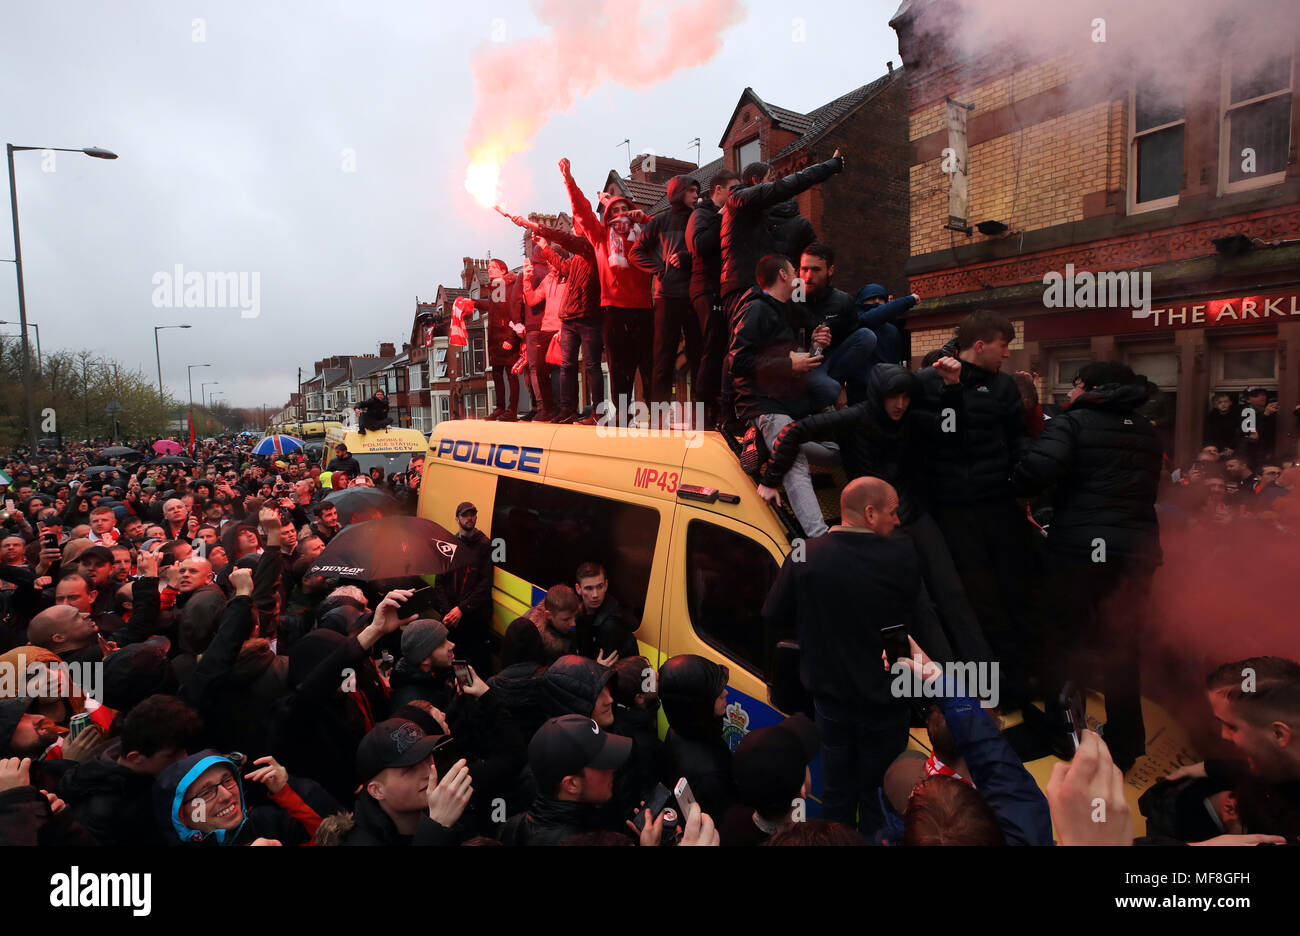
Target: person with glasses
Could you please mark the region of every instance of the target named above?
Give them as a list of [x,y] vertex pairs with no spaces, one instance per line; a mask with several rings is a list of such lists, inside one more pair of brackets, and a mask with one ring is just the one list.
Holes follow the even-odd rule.
[[254,768],[243,776],[258,785],[246,792],[240,774],[247,759],[240,753],[225,755],[209,749],[182,759],[160,773],[154,785],[154,807],[169,844],[204,845],[299,845],[311,841],[323,815],[340,811],[336,803],[309,781],[292,781],[301,788],[296,791],[285,768],[269,755],[254,760]]

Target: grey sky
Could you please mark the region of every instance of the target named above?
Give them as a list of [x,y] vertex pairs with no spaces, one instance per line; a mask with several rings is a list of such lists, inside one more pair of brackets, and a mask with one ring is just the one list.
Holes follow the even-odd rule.
[[[184,399],[186,363],[213,363],[202,379],[217,380],[232,406],[281,405],[295,387],[296,369],[330,354],[375,352],[378,342],[407,338],[416,296],[432,300],[438,284],[457,285],[462,255],[518,257],[518,231],[492,212],[465,208],[463,139],[472,107],[471,52],[500,18],[508,41],[538,32],[538,23],[525,2],[448,3],[388,2],[239,3],[135,2],[9,5],[0,32],[1,126],[5,143],[62,147],[102,146],[120,154],[117,162],[59,153],[54,172],[44,172],[41,153],[16,154],[29,320],[39,323],[44,349],[91,347],[154,376],[153,325],[188,322],[195,328],[162,332],[164,383]],[[716,158],[724,123],[747,84],[771,102],[802,112],[884,74],[886,60],[898,61],[896,37],[886,24],[897,0],[789,4],[749,0],[744,21],[726,34],[724,48],[711,63],[639,92],[609,85],[551,120],[528,153],[515,157],[529,181],[506,196],[515,210],[568,210],[554,163],[566,154],[583,189],[593,194],[611,167],[627,172],[625,136],[637,151],[693,159],[686,141],[701,136],[703,162]],[[152,277],[179,264],[187,271],[260,273],[260,317],[243,319],[238,309],[154,309]],[[17,320],[12,264],[0,266],[0,319]],[[13,257],[6,217],[0,256]],[[206,41],[193,41],[195,18],[205,20]],[[795,42],[796,16],[805,20],[806,41]],[[355,151],[355,172],[343,171],[348,149]]]

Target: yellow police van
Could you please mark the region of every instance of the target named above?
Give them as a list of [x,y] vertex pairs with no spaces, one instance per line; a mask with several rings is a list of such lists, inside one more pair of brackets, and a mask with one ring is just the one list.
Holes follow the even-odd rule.
[[321,454],[321,467],[323,471],[335,456],[336,446],[341,443],[347,446],[348,451],[358,462],[363,473],[368,473],[374,466],[383,469],[385,478],[394,473],[405,473],[413,455],[423,454],[427,446],[426,436],[418,430],[390,427],[384,430],[366,431],[365,435],[337,424],[327,427],[324,448]]
[[[654,667],[676,654],[695,653],[727,666],[730,674],[723,734],[733,749],[748,731],[776,722],[807,702],[798,678],[798,650],[794,632],[774,633],[764,630],[761,608],[796,535],[758,493],[719,433],[658,433],[600,427],[465,420],[440,422],[429,439],[418,514],[455,531],[455,506],[469,500],[478,507],[478,528],[494,542],[493,626],[498,635],[556,584],[572,584],[582,561],[597,561],[607,569],[610,593],[642,623],[636,635],[642,652]],[[1137,835],[1145,827],[1135,800],[1155,779],[1177,766],[1195,761],[1182,731],[1167,714],[1144,699],[1149,753],[1126,776]],[[1047,756],[1026,763],[1041,787],[1045,787],[1057,758]],[[1088,715],[1094,727],[1104,711],[1099,697],[1091,696]],[[924,729],[912,729],[912,747],[929,752]],[[1002,718],[1004,730],[1020,725],[1019,713]]]

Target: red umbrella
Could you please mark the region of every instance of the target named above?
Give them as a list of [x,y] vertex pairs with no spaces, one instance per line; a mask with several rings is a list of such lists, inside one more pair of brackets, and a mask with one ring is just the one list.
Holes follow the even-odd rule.
[[183,449],[182,445],[172,440],[159,440],[152,445],[153,450],[160,455],[175,455],[180,453]]

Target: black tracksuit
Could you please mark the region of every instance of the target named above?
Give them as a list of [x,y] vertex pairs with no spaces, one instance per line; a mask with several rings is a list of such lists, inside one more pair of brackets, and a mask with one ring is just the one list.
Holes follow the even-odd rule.
[[486,535],[476,529],[467,535],[457,532],[458,547],[471,555],[467,565],[438,576],[434,588],[435,609],[443,617],[454,607],[459,607],[462,613],[460,621],[454,625],[449,625],[453,637],[464,656],[479,673],[491,672],[489,637],[492,609],[491,593],[493,578],[492,545]]
[[708,424],[713,425],[717,417],[718,399],[721,391],[722,369],[729,338],[728,322],[723,313],[720,294],[721,252],[720,238],[721,212],[709,198],[704,198],[695,207],[689,219],[686,234],[686,242],[692,257],[690,296],[702,341],[699,364],[693,388],[696,399],[705,405]]
[[811,406],[806,377],[794,372],[789,354],[796,346],[796,322],[801,328],[803,310],[791,303],[784,303],[756,287],[748,293],[732,337],[730,349],[731,371],[735,386],[737,415],[743,420],[751,420],[762,414],[785,414],[797,418],[807,415]]
[[672,400],[678,346],[684,334],[689,371],[694,374],[698,367],[701,339],[700,330],[691,305],[692,259],[686,240],[686,232],[694,207],[685,201],[689,188],[698,184],[688,175],[679,175],[669,180],[667,187],[669,209],[652,217],[628,255],[632,265],[656,275],[654,294],[654,335],[651,402],[668,402]]
[[1053,707],[1065,679],[1100,688],[1094,678],[1102,674],[1107,708],[1107,744],[1120,762],[1135,759],[1145,751],[1139,680],[1140,640],[1152,575],[1163,560],[1155,505],[1162,467],[1162,446],[1156,429],[1136,412],[1148,397],[1145,385],[1107,385],[1087,391],[1051,422],[1016,467],[1013,477],[1018,494],[1031,496],[1053,486],[1053,516],[1047,540],[1048,574],[1043,588],[1051,598],[1050,612],[1041,616],[1046,641],[1045,694],[1049,707]]
[[1032,629],[1029,585],[1038,575],[1034,564],[1041,550],[1040,536],[1015,501],[1010,478],[1012,467],[1028,445],[1021,397],[1013,379],[1006,373],[989,371],[963,360],[958,384],[948,387],[932,366],[918,373],[923,392],[911,403],[923,432],[923,473],[932,514],[943,533],[974,612],[1001,665],[1001,698],[1008,706],[1017,704],[1026,691]]

